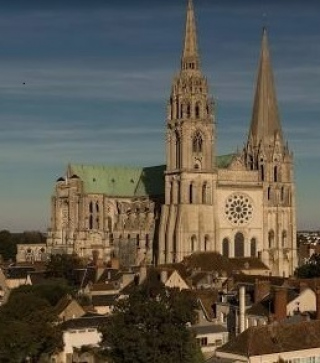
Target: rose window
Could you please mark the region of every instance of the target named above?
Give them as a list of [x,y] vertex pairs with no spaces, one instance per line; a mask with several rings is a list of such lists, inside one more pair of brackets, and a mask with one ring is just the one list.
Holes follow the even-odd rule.
[[244,225],[248,223],[251,219],[253,214],[253,204],[251,199],[247,196],[243,194],[236,193],[227,198],[225,205],[225,213],[226,217],[232,224],[237,225]]

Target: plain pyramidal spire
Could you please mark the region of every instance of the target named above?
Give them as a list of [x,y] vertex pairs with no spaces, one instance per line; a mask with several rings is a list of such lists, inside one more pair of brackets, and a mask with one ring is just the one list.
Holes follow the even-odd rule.
[[185,36],[184,45],[181,62],[181,70],[199,70],[199,59],[197,38],[196,23],[194,9],[192,0],[188,0],[187,13],[186,21]]
[[282,140],[282,133],[275,87],[268,42],[267,30],[265,26],[263,29],[261,50],[260,55],[256,87],[254,101],[251,125],[249,134],[253,139],[253,141],[256,146],[261,143],[270,145],[276,138]]

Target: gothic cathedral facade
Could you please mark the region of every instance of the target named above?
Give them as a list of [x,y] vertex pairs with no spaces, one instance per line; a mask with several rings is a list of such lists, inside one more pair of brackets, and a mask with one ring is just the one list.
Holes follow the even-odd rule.
[[167,109],[166,132],[166,165],[142,168],[133,168],[81,165],[69,164],[65,178],[58,179],[52,201],[51,227],[48,232],[47,249],[48,253],[76,253],[82,256],[95,255],[106,262],[113,257],[118,257],[123,264],[136,265],[143,262],[160,264],[179,262],[186,256],[199,251],[216,251],[227,257],[247,257],[260,258],[269,268],[272,275],[291,276],[297,264],[296,245],[296,220],[295,189],[293,173],[293,156],[283,136],[279,115],[266,29],[263,30],[262,41],[251,123],[244,149],[229,155],[216,156],[216,140],[215,103],[210,94],[208,83],[201,70],[198,48],[195,16],[192,0],[188,0],[185,36],[180,73],[174,78]]

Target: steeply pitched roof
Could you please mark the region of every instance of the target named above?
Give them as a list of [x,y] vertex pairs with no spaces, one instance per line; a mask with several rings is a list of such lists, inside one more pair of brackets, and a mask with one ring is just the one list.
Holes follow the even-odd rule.
[[265,326],[251,327],[246,330],[241,334],[231,340],[223,346],[217,349],[217,352],[225,352],[240,355],[246,357],[285,352],[296,351],[307,349],[318,348],[320,345],[320,323],[319,319],[314,321],[307,321],[294,324],[274,324]]
[[165,165],[141,168],[143,167],[133,167],[115,166],[95,165],[70,164],[68,168],[68,176],[77,175],[83,183],[84,191],[87,193],[102,193],[111,196],[124,196],[128,197],[141,196],[156,196],[164,193],[164,175]]
[[199,72],[199,59],[197,39],[196,24],[194,11],[193,4],[192,0],[188,0],[187,14],[186,21],[185,35],[184,46],[181,61],[181,70],[189,72]]
[[224,272],[231,273],[233,270],[233,266],[229,259],[216,252],[196,252],[191,255],[184,258],[182,262],[188,269],[203,271],[214,271],[219,273]]
[[236,154],[225,154],[227,155],[223,155],[217,156],[217,161],[216,159],[217,165],[217,167],[221,169],[225,169],[229,167],[231,163],[236,156]]
[[[106,194],[110,196],[134,197],[153,196],[155,197],[164,195],[165,188],[164,185],[164,173],[167,166],[163,165],[144,167],[132,167],[118,166],[96,165],[69,164],[67,173],[69,178],[77,176],[83,183],[84,193],[91,193]],[[235,154],[222,155],[217,157],[217,164],[218,168],[227,168],[234,158]]]
[[262,42],[259,65],[257,81],[254,102],[249,138],[252,137],[253,145],[258,146],[260,142],[267,145],[274,141],[277,134],[280,139],[282,139],[282,132],[281,128],[276,94],[270,57],[268,44],[267,33],[265,27],[263,30]]

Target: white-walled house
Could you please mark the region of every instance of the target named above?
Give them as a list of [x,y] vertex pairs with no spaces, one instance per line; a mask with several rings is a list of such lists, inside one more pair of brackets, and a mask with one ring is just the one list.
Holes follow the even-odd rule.
[[75,349],[79,349],[84,346],[97,347],[101,341],[102,337],[100,331],[99,333],[98,327],[103,324],[107,324],[109,318],[101,316],[89,316],[68,320],[61,324],[63,332],[63,340],[64,346],[63,350],[55,359],[55,363],[62,363],[73,362],[72,357],[75,352]]

